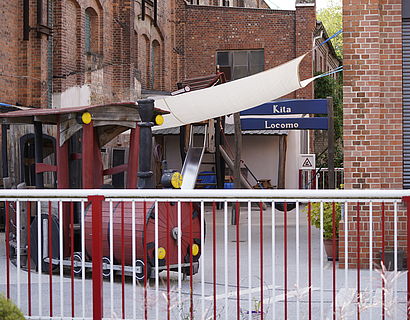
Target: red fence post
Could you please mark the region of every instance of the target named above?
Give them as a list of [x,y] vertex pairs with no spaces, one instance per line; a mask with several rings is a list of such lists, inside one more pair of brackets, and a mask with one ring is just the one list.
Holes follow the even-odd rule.
[[103,316],[103,288],[102,265],[102,241],[103,243],[102,234],[102,203],[104,200],[104,196],[88,196],[88,200],[92,203],[92,235],[93,233],[92,242],[92,275],[93,297],[93,320],[101,320]]
[[[410,258],[410,196],[405,196],[407,197],[403,197],[402,202],[406,203],[407,209],[407,262],[407,269],[409,270],[410,261],[409,256]],[[410,318],[410,276],[408,271],[407,273],[407,319],[409,320]]]

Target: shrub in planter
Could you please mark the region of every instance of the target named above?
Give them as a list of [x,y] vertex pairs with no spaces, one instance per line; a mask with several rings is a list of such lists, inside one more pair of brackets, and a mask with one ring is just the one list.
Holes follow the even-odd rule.
[[[323,202],[323,236],[325,247],[326,252],[328,256],[328,260],[332,260],[332,251],[333,227],[333,202]],[[317,203],[311,203],[311,224],[320,230],[320,203],[316,202]],[[340,203],[335,203],[335,222],[336,236],[337,242],[339,237],[339,223],[341,219],[341,214],[342,208]],[[306,207],[306,214],[308,214],[308,207]],[[336,260],[338,259],[338,255],[336,251]],[[337,243],[336,247],[337,249],[338,245]]]
[[14,303],[3,296],[1,294],[0,299],[0,319],[5,320],[23,320],[25,319],[22,313]]

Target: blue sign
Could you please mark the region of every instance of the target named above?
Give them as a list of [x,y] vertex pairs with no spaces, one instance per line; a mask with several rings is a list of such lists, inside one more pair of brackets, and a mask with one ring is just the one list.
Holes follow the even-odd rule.
[[261,105],[241,112],[240,115],[276,115],[299,114],[322,114],[326,115],[328,111],[327,108],[327,99],[311,99],[309,100],[291,100],[275,101],[266,103]]
[[241,126],[242,130],[300,130],[313,129],[328,130],[328,118],[324,117],[316,117],[314,118],[249,118],[241,119]]

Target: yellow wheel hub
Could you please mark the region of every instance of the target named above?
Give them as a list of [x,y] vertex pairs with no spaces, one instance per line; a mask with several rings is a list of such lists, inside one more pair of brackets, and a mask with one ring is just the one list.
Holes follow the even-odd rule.
[[197,256],[199,253],[199,246],[197,244],[193,244],[192,248],[192,252],[193,256]]
[[171,181],[172,187],[176,189],[180,189],[182,185],[183,178],[181,174],[178,172],[174,172],[172,175]]
[[160,247],[159,249],[158,247],[158,258],[160,259],[164,259],[166,255],[166,250],[164,248]]

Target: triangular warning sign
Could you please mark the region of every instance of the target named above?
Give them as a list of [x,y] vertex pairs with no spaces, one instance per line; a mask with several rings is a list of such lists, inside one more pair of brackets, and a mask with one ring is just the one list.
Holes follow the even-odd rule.
[[302,167],[313,167],[313,166],[309,158],[306,158],[302,165]]

